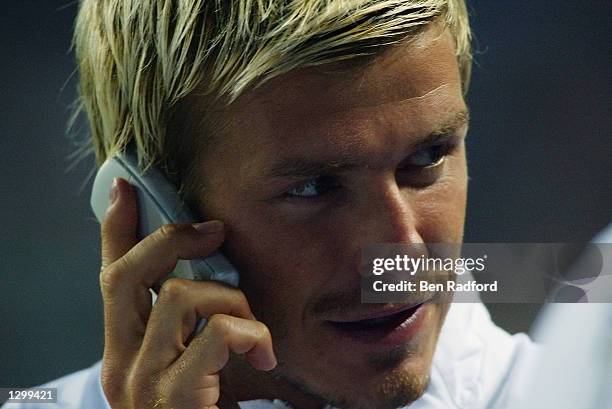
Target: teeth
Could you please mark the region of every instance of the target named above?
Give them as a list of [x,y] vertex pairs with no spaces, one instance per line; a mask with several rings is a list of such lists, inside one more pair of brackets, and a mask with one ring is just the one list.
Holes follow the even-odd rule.
[[401,317],[406,317],[406,314],[410,314],[412,319],[412,316],[418,307],[418,305],[408,310],[402,311],[398,313],[393,314],[389,316],[379,318],[367,319],[353,322],[353,324],[356,324],[360,326],[371,327],[379,325],[384,325],[392,322],[396,320]]

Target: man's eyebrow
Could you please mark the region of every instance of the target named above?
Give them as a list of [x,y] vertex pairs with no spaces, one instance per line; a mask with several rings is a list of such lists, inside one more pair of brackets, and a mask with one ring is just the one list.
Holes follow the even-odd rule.
[[[333,158],[314,159],[306,157],[288,157],[283,159],[272,166],[266,177],[283,178],[289,177],[296,178],[304,178],[340,172],[345,170],[349,170],[363,165],[366,160],[366,155],[354,154],[343,152]],[[433,144],[455,133],[469,122],[469,110],[466,108],[460,111],[455,112],[427,135],[421,138],[415,139],[411,146],[416,148]]]
[[267,176],[271,177],[282,178],[284,177],[301,178],[311,177],[333,173],[351,169],[359,166],[361,160],[355,157],[346,157],[333,160],[317,160],[301,157],[294,157],[286,159],[273,166]]
[[456,132],[465,125],[469,123],[470,114],[468,108],[465,108],[455,113],[449,118],[442,123],[438,128],[431,132],[432,135],[448,135]]

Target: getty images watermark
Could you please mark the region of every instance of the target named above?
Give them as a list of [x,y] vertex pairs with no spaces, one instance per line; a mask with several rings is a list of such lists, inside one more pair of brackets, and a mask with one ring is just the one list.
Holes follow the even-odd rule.
[[612,244],[538,243],[481,243],[437,244],[379,244],[367,246],[362,253],[361,266],[361,284],[362,302],[368,303],[409,302],[429,300],[433,302],[472,302],[509,303],[580,302],[612,302]]

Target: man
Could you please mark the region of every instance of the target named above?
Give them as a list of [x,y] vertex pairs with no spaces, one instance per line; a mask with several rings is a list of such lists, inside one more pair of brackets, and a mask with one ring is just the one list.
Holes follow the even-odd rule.
[[[511,407],[522,359],[532,348],[525,336],[511,337],[492,324],[482,306],[429,302],[413,305],[360,304],[360,252],[368,243],[460,243],[463,235],[467,182],[465,147],[469,111],[463,98],[470,76],[469,29],[465,4],[459,0],[379,1],[191,1],[84,0],[81,5],[75,34],[83,105],[90,118],[94,145],[99,162],[134,142],[145,165],[160,165],[192,208],[208,221],[193,225],[167,225],[140,242],[136,236],[138,220],[135,192],[125,180],[116,180],[102,230],[102,265],[100,280],[105,309],[105,348],[101,364],[59,381],[60,407],[165,408],[241,407],[352,408],[459,408]],[[241,273],[239,290],[214,282],[166,281],[153,308],[148,289],[172,270],[177,260],[204,257],[220,247]],[[189,338],[197,317],[209,317],[201,334]]]

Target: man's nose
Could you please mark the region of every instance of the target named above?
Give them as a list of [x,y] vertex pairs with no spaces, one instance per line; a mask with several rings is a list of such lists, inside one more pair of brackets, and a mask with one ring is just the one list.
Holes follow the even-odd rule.
[[394,180],[390,180],[378,185],[376,189],[370,190],[367,197],[362,200],[360,206],[360,225],[362,245],[381,243],[419,244],[424,242],[418,230],[418,217],[415,207],[414,192],[400,188]]
[[[415,192],[408,189],[402,189],[394,179],[374,184],[369,184],[372,188],[363,191],[363,196],[353,204],[357,207],[354,212],[356,219],[351,223],[352,229],[351,251],[357,274],[361,276],[364,259],[371,256],[382,257],[387,257],[397,250],[396,246],[385,246],[384,249],[378,246],[371,247],[377,244],[402,244],[403,251],[417,256],[424,253],[424,240],[419,232],[418,219],[418,213],[415,204]],[[372,251],[383,252],[380,254],[372,254]],[[386,255],[387,251],[392,252]]]

